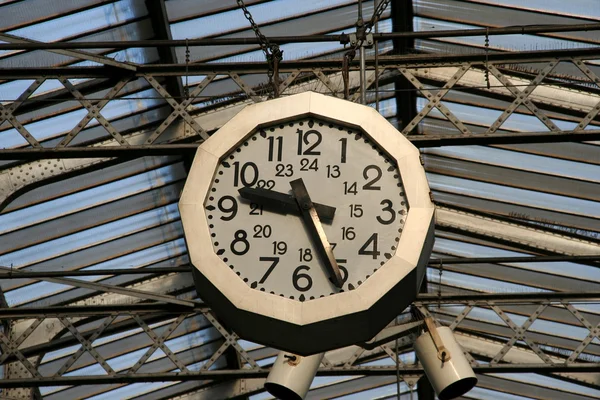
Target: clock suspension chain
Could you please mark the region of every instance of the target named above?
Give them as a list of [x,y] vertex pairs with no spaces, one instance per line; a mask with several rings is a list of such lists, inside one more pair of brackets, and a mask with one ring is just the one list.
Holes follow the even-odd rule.
[[[186,37],[185,58],[185,80],[184,95],[185,99],[180,102],[187,102],[189,99],[189,84],[188,80],[189,72],[190,52],[188,40]],[[190,125],[184,117],[185,134],[186,136],[190,134]]]
[[279,63],[283,57],[283,52],[277,44],[270,42],[266,36],[261,32],[259,27],[255,22],[250,12],[245,5],[243,0],[237,0],[237,4],[243,11],[245,17],[249,22],[253,31],[258,39],[261,49],[265,56],[268,67],[267,73],[269,86],[272,88],[272,98],[276,98],[279,97]]
[[[380,18],[381,16],[388,6],[391,0],[383,0],[377,5],[370,20],[365,23],[362,16],[362,1],[359,0],[358,11],[358,18],[356,24],[356,31],[355,40],[353,40],[354,46],[344,54],[342,64],[342,75],[344,86],[344,98],[349,100],[349,76],[348,67],[350,63],[355,57],[357,50],[361,49],[361,69],[360,73],[361,81],[361,91],[365,92],[363,87],[364,81],[364,64],[365,60],[364,43],[373,28]],[[362,103],[364,104],[365,93],[361,93]],[[377,70],[375,72],[377,75]]]
[[440,258],[439,263],[439,275],[438,294],[438,312],[440,312],[441,308],[442,284],[443,266],[443,262]]

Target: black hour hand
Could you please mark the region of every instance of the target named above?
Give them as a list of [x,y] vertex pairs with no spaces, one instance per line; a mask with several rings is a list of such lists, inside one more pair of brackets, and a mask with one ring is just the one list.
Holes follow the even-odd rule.
[[[301,212],[295,199],[293,196],[286,193],[277,192],[269,189],[261,188],[256,188],[244,187],[238,190],[241,197],[254,203],[262,205],[266,209],[284,214],[292,214],[299,215]],[[313,203],[318,215],[321,220],[329,221],[333,220],[336,208],[317,203]]]

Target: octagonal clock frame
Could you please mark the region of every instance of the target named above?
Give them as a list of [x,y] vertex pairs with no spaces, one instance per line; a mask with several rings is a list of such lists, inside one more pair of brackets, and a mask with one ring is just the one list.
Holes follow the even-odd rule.
[[[209,304],[224,323],[245,339],[302,355],[313,354],[369,340],[415,299],[426,271],[434,239],[434,206],[430,198],[429,188],[417,149],[382,116],[372,108],[312,92],[300,94],[247,106],[200,146],[197,152],[180,200],[179,206],[191,263],[199,296]],[[395,254],[360,286],[355,289],[304,302],[255,290],[242,281],[236,274],[214,251],[205,205],[219,163],[232,151],[262,127],[308,117],[333,122],[359,131],[379,146],[398,167],[409,207]]]

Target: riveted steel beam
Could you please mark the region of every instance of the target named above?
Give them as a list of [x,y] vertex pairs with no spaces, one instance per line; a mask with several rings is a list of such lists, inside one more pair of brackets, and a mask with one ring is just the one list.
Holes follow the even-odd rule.
[[[170,372],[161,373],[119,374],[113,376],[101,375],[53,377],[4,379],[0,379],[0,386],[7,388],[45,386],[84,385],[93,385],[145,382],[172,382],[208,379],[218,381],[234,379],[265,378],[271,370],[263,368],[258,369],[243,369],[231,370],[225,369],[210,371],[196,371],[188,373]],[[581,363],[566,365],[562,364],[550,365],[537,363],[529,364],[511,364],[507,363],[493,366],[485,366],[481,365],[473,368],[476,373],[567,373],[597,372],[600,367],[599,363]],[[317,376],[395,376],[397,372],[396,366],[387,367],[378,367],[342,367],[322,368],[318,370]],[[416,366],[403,366],[398,369],[402,375],[419,375],[424,373],[423,368]]]
[[[259,44],[259,39],[252,37],[245,38],[215,38],[180,40],[168,40],[164,39],[128,41],[73,42],[35,43],[6,43],[0,44],[0,50],[38,50],[61,49],[86,49],[107,48],[120,49],[134,47],[142,48],[147,47],[159,47],[213,46]],[[600,30],[600,24],[587,23],[583,24],[526,25],[493,28],[441,30],[437,31],[374,33],[373,38],[378,41],[405,38],[426,38],[505,35],[516,34],[539,34],[550,33]],[[276,44],[321,42],[339,42],[344,45],[350,42],[349,34],[330,34],[326,35],[282,36],[270,36],[269,41]]]
[[[187,156],[195,154],[199,144],[192,143],[188,144],[170,144],[88,147],[42,148],[0,149],[0,160],[25,160],[62,159],[88,159],[92,158],[117,157],[121,159],[131,159],[146,156],[176,155]],[[594,141],[600,140],[600,130],[572,131],[570,129],[557,132],[534,132],[456,135],[452,134],[444,135],[410,135],[406,137],[419,148],[468,145],[516,144],[529,143],[548,143]]]
[[[0,79],[33,79],[43,76],[47,78],[61,77],[66,78],[117,78],[139,76],[174,76],[215,74],[220,75],[259,73],[266,73],[267,65],[262,62],[244,63],[156,64],[138,65],[135,72],[107,66],[101,67],[65,67],[49,68],[45,67],[17,68],[5,68],[0,71]],[[481,66],[493,64],[504,64],[530,62],[548,62],[552,60],[565,61],[576,59],[586,60],[598,58],[600,54],[600,48],[586,48],[582,49],[562,49],[538,51],[526,51],[506,52],[487,54],[416,54],[378,56],[378,68],[406,68],[456,66],[466,63],[473,63]],[[290,73],[300,70],[310,71],[316,69],[326,72],[340,71],[342,61],[338,59],[326,59],[324,60],[298,60],[282,61],[279,65],[279,73]],[[374,57],[365,60],[367,68],[372,69],[376,66]],[[348,67],[352,70],[359,70],[359,61],[352,61]]]

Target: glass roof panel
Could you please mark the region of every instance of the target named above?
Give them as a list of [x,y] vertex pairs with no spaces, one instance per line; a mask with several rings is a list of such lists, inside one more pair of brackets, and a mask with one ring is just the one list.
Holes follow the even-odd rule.
[[134,0],[121,0],[119,1],[93,8],[73,14],[63,16],[22,28],[7,32],[13,35],[37,41],[50,42],[61,40],[86,33],[120,24],[147,14],[144,4]]
[[[127,268],[189,265],[174,194],[187,174],[183,162],[148,163],[147,167],[116,174],[126,163],[85,173],[83,179],[63,181],[64,189],[57,190],[58,182],[33,190],[0,214],[0,238],[10,243],[1,245],[0,264],[37,270]],[[544,230],[553,225],[567,234],[588,234],[590,240],[600,233],[591,231],[600,218],[600,207],[592,195],[569,194],[570,188],[554,194],[546,182],[525,182],[518,188],[504,176],[518,177],[517,172],[586,183],[588,188],[600,182],[600,151],[560,144],[556,145],[487,147],[475,146],[431,148],[423,152],[434,158],[452,160],[455,170],[492,166],[497,174],[495,181],[467,172],[453,176],[450,168],[428,174],[435,195],[467,209],[475,203],[483,213],[501,210],[510,217],[531,209],[534,215],[561,215],[554,223],[530,220]],[[36,40],[135,40],[155,37],[144,1],[128,0],[106,2],[97,0],[65,1],[51,7],[36,0],[13,2],[0,0],[0,14],[19,16],[5,20],[5,32]],[[490,15],[498,25],[532,16],[531,23],[600,19],[600,11],[592,1],[536,0],[524,3],[514,0],[436,1],[414,0],[414,30],[466,29],[489,25]],[[528,282],[526,276],[544,276],[561,288],[576,283],[591,285],[600,279],[597,266],[568,262],[485,264],[444,271],[440,287],[445,291],[542,292],[556,290],[544,280]],[[269,34],[351,33],[356,19],[356,0],[248,1],[255,20]],[[168,0],[166,8],[177,11],[170,24],[174,39],[201,37],[253,37],[249,24],[235,4]],[[69,97],[17,115],[44,145],[55,142],[88,112]],[[1,282],[10,305],[52,305],[82,301],[99,293],[50,282],[17,279]],[[139,123],[152,124],[146,115],[154,112],[156,120],[172,110],[146,84],[135,84],[122,100],[110,102],[101,112],[111,121],[129,121],[130,131],[140,131]],[[435,247],[436,257],[524,256],[530,253],[502,242],[439,231]],[[519,50],[581,48],[600,42],[595,31],[545,37],[534,35],[493,36],[489,43],[493,50],[515,49]],[[485,129],[500,115],[504,100],[489,97],[483,88],[473,88],[477,97],[447,96],[444,105],[478,132]],[[207,348],[220,347],[220,334],[205,321],[182,326],[185,331],[165,341],[173,351],[190,354],[190,370],[199,370],[205,363]],[[110,385],[98,390],[87,386],[42,388],[48,398],[140,398],[179,383]],[[318,377],[312,388],[354,387],[341,398],[388,398],[396,394],[395,376],[383,383],[367,377]],[[138,327],[104,337],[93,344],[99,349],[123,346],[107,359],[120,372],[134,364],[150,345],[135,342],[146,334]],[[41,51],[29,52],[10,51],[0,53],[2,67],[61,65],[91,66],[98,63]],[[194,48],[192,61],[265,61],[257,46],[225,46],[217,48]],[[506,389],[514,382],[554,388],[584,396],[600,397],[598,390],[551,376],[502,375]],[[483,50],[484,37],[462,37],[416,41],[417,50],[472,53]],[[299,43],[282,45],[285,60],[339,56],[343,50],[339,43]],[[588,331],[579,325],[541,318],[531,330],[558,338],[584,338]],[[505,132],[548,131],[540,120],[519,109],[501,126]],[[129,48],[104,54],[110,59],[146,64],[160,60],[156,49]],[[386,96],[380,102],[380,113],[394,121],[398,110],[393,77],[387,77]],[[561,129],[573,129],[577,123],[565,100],[552,109],[551,120]],[[0,83],[0,99],[5,105],[19,96],[32,81],[14,80]],[[528,398],[518,393],[493,389],[491,385],[474,388],[467,396],[482,399]],[[0,133],[0,147],[27,146],[17,131],[4,124]],[[41,365],[49,370],[80,347],[71,345],[47,354]],[[138,278],[123,276],[89,276],[80,280],[128,286]],[[263,352],[257,363],[269,367],[276,353],[250,342],[240,343],[249,351]],[[47,80],[34,94],[37,99],[55,95],[63,88],[57,80]],[[468,317],[496,326],[499,319],[490,309],[475,308]],[[160,349],[151,356],[152,368],[175,370]],[[446,119],[436,110],[422,124],[442,130]],[[97,364],[82,365],[69,374],[106,374]],[[367,366],[392,366],[394,360],[383,355],[360,363]],[[213,86],[215,98],[231,88],[222,79]],[[379,32],[391,32],[394,26],[387,10]],[[437,269],[429,267],[430,290],[440,283]],[[599,316],[600,304],[588,304],[578,309]],[[83,132],[72,145],[104,137],[97,133],[86,137]],[[94,79],[72,79],[73,84],[98,84]],[[525,316],[511,312],[510,317],[518,324],[525,322]],[[380,52],[393,51],[392,41],[381,43]],[[401,398],[413,398],[407,386],[402,382]],[[365,0],[366,17],[371,15],[374,2]],[[413,352],[400,355],[403,362],[414,362]],[[194,296],[191,280],[180,290]],[[447,306],[441,312],[454,316],[460,310]],[[223,357],[212,368],[231,367]],[[165,319],[151,327],[159,330],[171,321]],[[422,110],[427,100],[418,97],[417,110]],[[213,106],[210,96],[199,106]],[[592,106],[597,102],[597,94],[589,95]],[[580,358],[595,357],[594,350]],[[270,398],[263,393],[250,398]],[[585,96],[587,87],[577,87]],[[597,129],[596,120],[587,129]],[[490,277],[484,273],[496,269]]]

